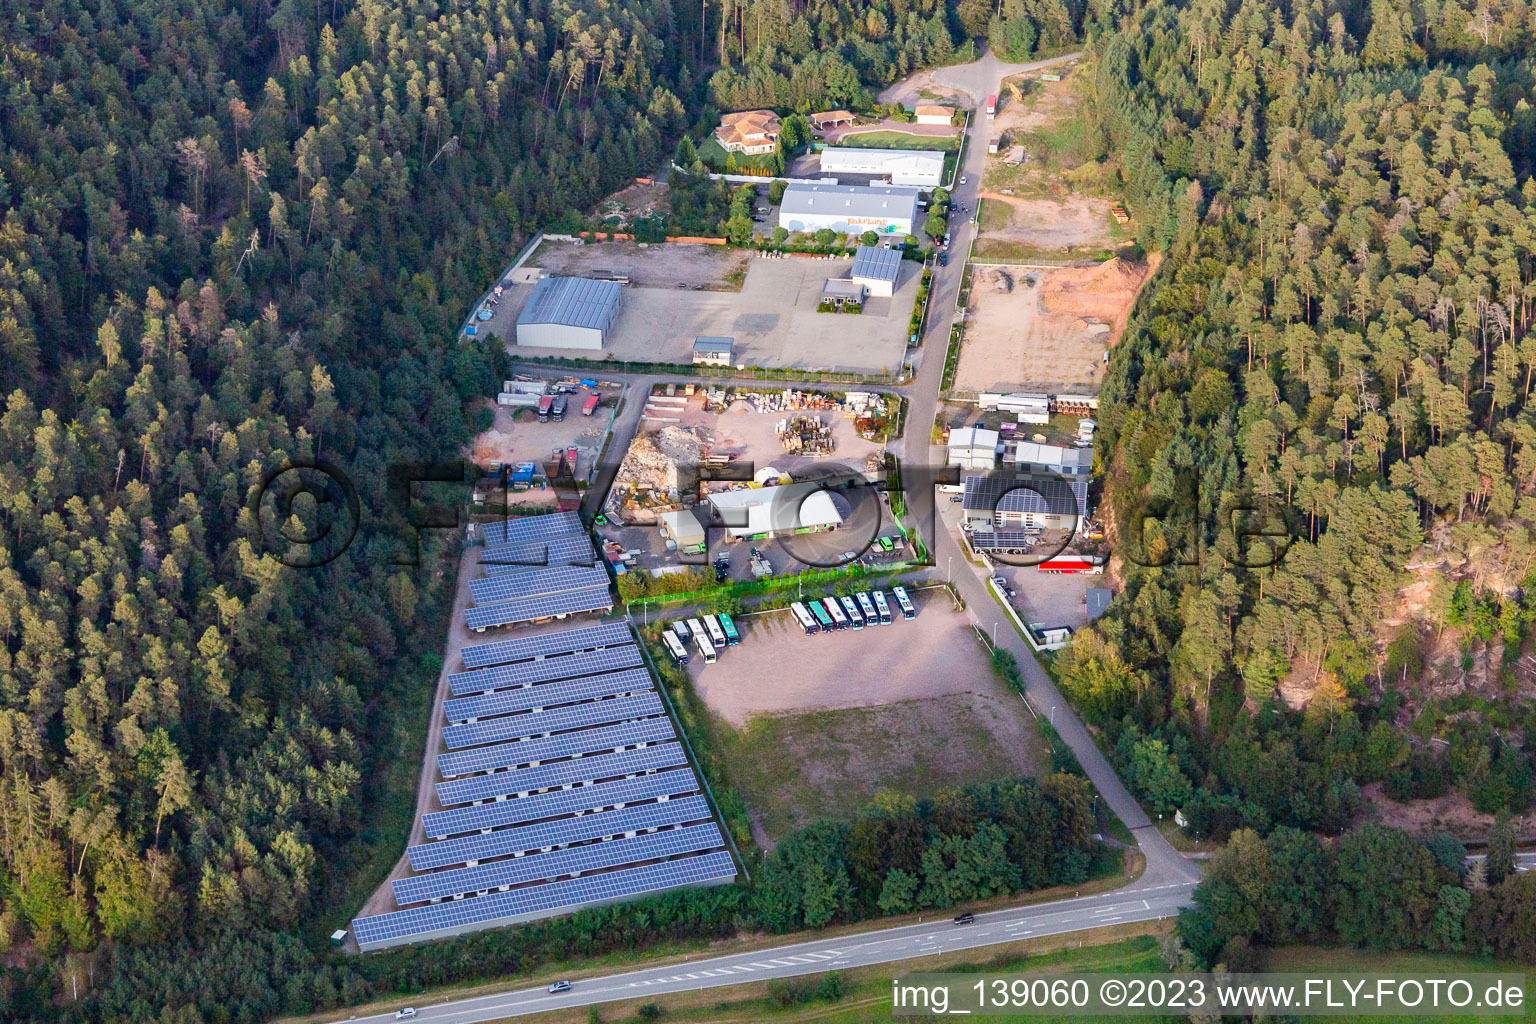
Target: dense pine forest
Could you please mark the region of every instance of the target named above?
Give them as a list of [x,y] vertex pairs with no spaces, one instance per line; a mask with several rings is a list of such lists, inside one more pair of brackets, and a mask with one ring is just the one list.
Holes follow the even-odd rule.
[[[1362,788],[1376,782],[1395,801],[1455,794],[1482,815],[1523,814],[1532,804],[1536,717],[1530,673],[1520,665],[1536,614],[1536,405],[1532,405],[1536,138],[1530,11],[1526,5],[1204,2],[1183,5],[1152,0],[1090,46],[1091,150],[1116,157],[1144,244],[1168,255],[1110,367],[1101,450],[1128,586],[1114,613],[1070,652],[1062,667],[1071,695],[1106,732],[1123,775],[1160,814],[1181,807],[1199,831],[1221,838],[1236,828],[1339,831],[1363,810]],[[1292,537],[1276,566],[1277,539],[1235,536],[1233,525]]]

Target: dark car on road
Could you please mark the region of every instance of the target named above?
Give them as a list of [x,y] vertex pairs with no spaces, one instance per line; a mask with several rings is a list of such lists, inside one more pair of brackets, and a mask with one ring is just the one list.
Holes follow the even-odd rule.
[[967,912],[956,916],[954,919],[955,926],[974,924],[975,916],[973,913]]

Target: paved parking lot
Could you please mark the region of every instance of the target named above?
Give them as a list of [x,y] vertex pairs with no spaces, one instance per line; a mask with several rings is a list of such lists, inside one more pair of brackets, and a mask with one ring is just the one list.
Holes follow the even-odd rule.
[[[892,374],[900,369],[906,350],[909,320],[921,276],[921,265],[907,260],[894,297],[868,299],[859,315],[816,312],[825,279],[846,276],[852,264],[850,259],[794,258],[751,258],[740,291],[716,290],[682,280],[672,286],[632,284],[624,288],[622,306],[603,351],[516,347],[516,318],[532,290],[531,283],[506,288],[492,320],[478,327],[482,333],[496,333],[516,355],[691,363],[693,340],[700,335],[734,337],[737,363],[748,366]],[[614,261],[598,255],[593,265]],[[642,250],[635,263],[642,264],[648,258]]]

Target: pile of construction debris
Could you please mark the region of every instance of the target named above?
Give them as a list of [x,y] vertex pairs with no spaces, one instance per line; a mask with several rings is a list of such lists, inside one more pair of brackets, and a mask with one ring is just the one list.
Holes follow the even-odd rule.
[[670,502],[697,485],[698,467],[708,460],[710,447],[716,442],[714,432],[705,427],[668,425],[659,429],[640,433],[632,442],[618,471],[613,487],[616,509],[625,520],[634,521],[632,513],[649,504]]
[[810,457],[829,455],[835,450],[835,440],[831,426],[823,422],[819,415],[796,415],[780,421],[775,426],[775,431],[785,451],[794,454]]

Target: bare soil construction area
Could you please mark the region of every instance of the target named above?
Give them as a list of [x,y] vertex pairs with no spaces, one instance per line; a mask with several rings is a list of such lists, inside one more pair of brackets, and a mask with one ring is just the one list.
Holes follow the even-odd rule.
[[594,267],[623,267],[629,271],[631,283],[638,286],[667,288],[694,287],[723,291],[739,291],[741,281],[731,282],[732,272],[745,268],[752,258],[748,251],[716,245],[681,243],[645,245],[633,242],[613,241],[578,245],[573,242],[546,241],[532,255],[524,266],[541,268],[555,275],[591,276]]
[[1024,198],[983,191],[982,196],[990,204],[982,221],[983,234],[978,239],[977,258],[986,258],[993,247],[984,244],[989,240],[1026,245],[1045,251],[1091,247],[1107,247],[1116,245],[1123,240],[1114,229],[1110,202],[1081,195],[1070,195],[1060,200]]
[[743,633],[741,646],[729,648],[714,666],[691,662],[695,687],[722,725],[732,784],[741,790],[758,826],[769,842],[818,817],[847,817],[883,789],[921,797],[964,782],[1034,772],[1042,759],[1043,744],[1023,703],[994,676],[984,647],[942,590],[915,595],[921,613],[915,621],[806,637],[786,610],[735,618]]
[[1141,265],[1116,258],[1094,266],[1043,270],[1020,267],[976,267],[956,383],[958,390],[986,391],[1024,387],[1044,391],[1096,391],[1102,378],[1105,354],[1120,337],[1139,291],[1159,264],[1156,253]]

